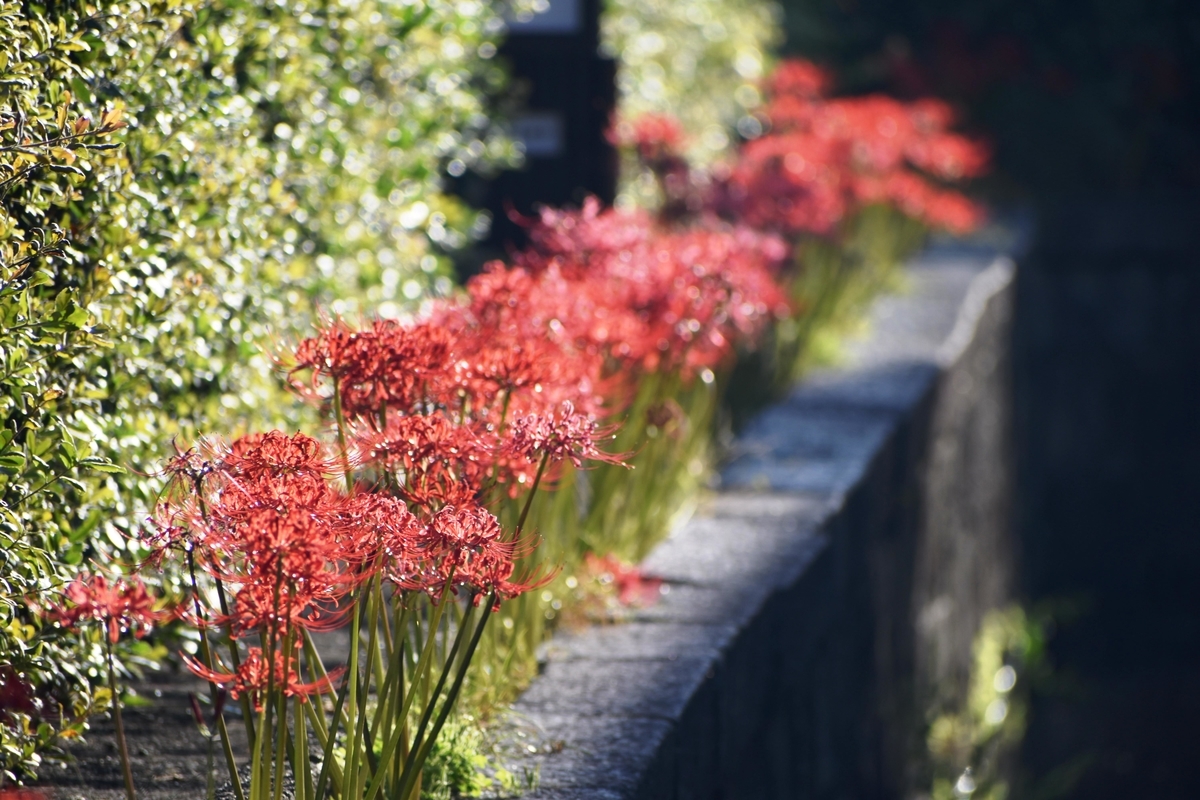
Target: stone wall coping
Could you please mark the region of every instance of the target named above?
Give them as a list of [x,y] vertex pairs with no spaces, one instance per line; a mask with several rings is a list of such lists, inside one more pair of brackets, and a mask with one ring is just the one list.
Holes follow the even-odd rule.
[[[818,646],[825,634],[813,633],[838,617],[819,584],[806,589],[805,576],[843,532],[852,495],[867,490],[869,477],[909,416],[933,394],[940,377],[964,356],[991,301],[1010,287],[1014,277],[1014,262],[986,248],[967,250],[934,246],[909,263],[901,291],[878,298],[869,310],[867,334],[850,342],[839,365],[816,371],[745,427],[720,472],[718,489],[643,562],[644,572],[664,578],[668,591],[656,605],[632,612],[629,621],[556,636],[545,648],[544,670],[514,706],[514,718],[531,741],[517,765],[539,772],[539,788],[529,796],[547,800],[604,800],[716,796],[717,771],[737,762],[738,718],[753,714],[745,699],[757,695],[738,686],[780,679],[763,673],[773,661],[753,654],[784,634],[799,647]],[[783,631],[770,609],[781,594],[803,592]]]

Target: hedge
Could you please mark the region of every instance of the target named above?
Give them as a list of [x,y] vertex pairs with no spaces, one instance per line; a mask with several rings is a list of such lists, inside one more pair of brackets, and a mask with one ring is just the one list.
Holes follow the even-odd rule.
[[[133,566],[141,556],[129,537],[143,523],[162,481],[150,474],[173,440],[201,430],[275,424],[295,428],[305,413],[283,395],[271,358],[279,342],[309,328],[316,306],[351,315],[367,303],[379,313],[394,314],[424,294],[450,289],[445,251],[464,244],[487,222],[441,190],[442,173],[510,164],[517,156],[490,118],[484,97],[504,80],[493,58],[502,24],[492,3],[349,0],[342,2],[135,0],[35,4],[4,0],[0,4],[0,559],[0,673],[3,703],[0,743],[7,778],[34,771],[58,732],[75,733],[108,698],[88,688],[101,663],[98,640],[67,636],[40,623],[37,611],[87,561]],[[127,669],[155,653],[144,643],[125,651]]]

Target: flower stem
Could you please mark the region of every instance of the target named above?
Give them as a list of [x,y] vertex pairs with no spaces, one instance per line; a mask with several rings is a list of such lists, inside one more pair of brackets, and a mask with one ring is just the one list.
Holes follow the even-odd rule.
[[[333,773],[338,769],[334,763],[333,749],[335,742],[338,724],[347,695],[349,676],[347,676],[347,680],[339,690],[323,750],[322,766],[313,797],[323,800],[325,796],[325,788],[331,775],[333,775],[335,784],[341,783],[342,787],[346,785],[344,780],[339,781],[338,777]],[[314,714],[314,719],[319,715]]]
[[[287,688],[291,669],[292,645],[293,631],[289,628],[284,637],[283,650],[283,665],[281,683],[274,701],[277,705],[277,726],[275,748],[275,763],[273,793],[274,800],[281,800],[283,788],[284,767],[287,750],[288,729],[287,724],[288,709],[287,698]],[[298,785],[300,775],[294,774]],[[264,737],[268,733],[264,730]]]
[[[254,719],[249,698],[246,693],[242,693],[239,702],[241,708],[248,741],[251,751],[255,751],[255,736]],[[198,477],[195,481],[195,492],[202,520],[207,528],[209,522],[209,516],[207,504],[203,494],[203,484]],[[219,577],[214,576],[221,613],[225,618],[229,618],[229,605],[223,582]],[[232,666],[235,673],[240,667],[241,663],[237,644],[230,632],[228,642]],[[240,790],[240,778],[234,778],[233,783],[238,800],[244,800],[244,795]],[[192,578],[194,593],[196,584],[194,568]],[[222,717],[218,722],[220,727],[226,727]],[[210,668],[215,665],[210,663]]]
[[135,792],[126,737],[123,721],[119,688],[116,681],[113,662],[112,643],[106,632],[102,632],[106,646],[107,667],[110,691],[112,692],[114,718],[117,740],[121,761],[127,800],[136,800]]
[[424,741],[414,740],[413,752],[405,766],[400,791],[396,796],[403,799],[408,797],[420,774],[422,768],[458,696],[475,651],[491,614],[490,610],[494,606],[497,596],[494,592],[482,607],[482,614],[474,632],[470,643],[460,663],[453,683],[443,703],[429,735]]
[[514,538],[518,537],[522,531],[531,508],[534,497],[537,492],[546,467],[549,459],[549,453],[544,453],[541,460],[532,486],[523,508],[514,532]]
[[333,375],[333,401],[340,453],[342,461],[347,492],[352,494],[354,487],[348,452],[345,419],[341,399],[340,386],[338,377]]
[[[403,723],[407,718],[415,696],[418,692],[418,686],[426,672],[430,669],[434,647],[435,632],[438,626],[452,587],[454,574],[453,569],[444,586],[439,599],[433,610],[429,626],[429,633],[424,642],[419,659],[411,677],[409,689],[404,695],[399,711],[395,718],[401,722],[401,726],[395,729],[384,745],[379,761],[381,765],[386,765],[391,761],[402,739],[407,739],[407,728]],[[362,798],[372,800],[382,788],[387,772],[387,768],[380,768],[373,776]],[[401,773],[402,779],[407,775],[406,771]],[[391,795],[396,798],[404,795]]]
[[[201,606],[195,565],[194,550],[190,547],[187,551],[188,566],[195,610],[200,637],[200,653],[205,665],[212,672],[216,669],[208,637]],[[216,722],[232,786],[237,800],[245,800],[244,792],[223,715],[217,717]],[[216,683],[209,680],[210,695],[215,707],[218,691]],[[209,743],[210,757],[211,759],[212,742],[210,737]]]

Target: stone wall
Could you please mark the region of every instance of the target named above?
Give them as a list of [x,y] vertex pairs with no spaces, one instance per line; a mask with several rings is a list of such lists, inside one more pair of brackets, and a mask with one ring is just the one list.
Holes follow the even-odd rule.
[[532,743],[522,765],[540,773],[539,799],[841,798],[901,797],[912,788],[924,708],[965,693],[973,637],[984,612],[1007,603],[1013,592],[1014,552],[1009,530],[1010,474],[1009,344],[1014,266],[990,249],[932,249],[911,265],[905,290],[875,303],[867,336],[851,344],[841,367],[815,374],[752,422],[740,437],[711,498],[645,561],[644,570],[667,579],[669,592],[658,605],[636,612],[632,621],[556,638],[548,648],[543,672],[517,705],[517,719]]

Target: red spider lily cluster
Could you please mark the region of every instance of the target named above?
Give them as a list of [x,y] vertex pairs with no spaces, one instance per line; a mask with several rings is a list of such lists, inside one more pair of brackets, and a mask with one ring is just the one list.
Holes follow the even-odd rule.
[[[179,486],[158,508],[151,543],[158,558],[175,549],[199,564],[230,598],[225,607],[203,608],[198,600],[188,618],[199,626],[227,631],[232,639],[258,641],[240,662],[226,667],[189,660],[192,671],[209,681],[229,685],[232,696],[249,695],[257,708],[269,683],[291,697],[329,689],[329,678],[305,681],[298,677],[299,650],[304,632],[323,630],[343,623],[353,592],[375,576],[402,592],[417,592],[439,600],[451,593],[498,602],[538,584],[514,580],[514,559],[525,545],[519,537],[505,534],[492,514],[477,504],[483,482],[496,462],[494,450],[466,426],[452,426],[443,414],[412,414],[427,398],[402,413],[399,403],[385,426],[363,422],[355,434],[355,466],[379,476],[377,486],[355,485],[346,490],[346,462],[330,455],[320,442],[304,434],[287,435],[277,431],[244,437],[227,446],[209,443],[172,461],[171,471]],[[362,350],[350,346],[340,351],[355,358],[329,360],[322,367],[345,380],[347,405],[375,394],[368,378],[386,371],[382,364],[358,362]],[[552,429],[566,427],[576,446],[595,453],[594,425],[565,412],[544,423]],[[505,452],[523,468],[541,454],[522,442]],[[335,326],[322,334],[344,343],[346,330]],[[405,389],[389,384],[388,398],[396,401]],[[368,339],[388,328],[379,326],[363,335]],[[309,353],[318,345],[310,339],[300,350]],[[395,355],[387,348],[377,348],[380,359]]]
[[125,736],[121,709],[122,705],[115,675],[113,655],[113,646],[124,632],[132,633],[136,638],[145,635],[165,614],[154,610],[155,602],[138,578],[116,578],[111,582],[103,576],[83,573],[63,591],[63,600],[46,611],[47,619],[69,628],[78,628],[85,622],[97,622],[103,627],[109,687],[113,694],[113,712],[126,795],[129,800],[135,800],[131,764]]
[[754,227],[784,233],[828,233],[849,214],[865,204],[887,203],[931,226],[963,233],[980,223],[983,213],[976,204],[942,184],[977,176],[986,169],[990,154],[985,145],[949,130],[956,120],[948,105],[935,99],[906,102],[882,95],[836,98],[828,96],[832,80],[826,72],[806,61],[784,61],[768,81],[767,134],[745,144],[728,175],[719,182],[711,206]]
[[[599,389],[604,372],[574,339],[531,334],[522,304],[530,302],[528,272],[495,268],[466,300],[443,303],[419,321],[381,321],[359,328],[331,321],[295,348],[288,371],[293,387],[325,409],[337,428],[336,448],[303,433],[270,432],[245,436],[227,444],[212,439],[174,457],[165,468],[173,484],[158,505],[146,538],[151,564],[173,557],[186,562],[194,593],[184,617],[203,632],[199,657],[184,659],[194,673],[242,703],[254,752],[249,796],[265,796],[273,768],[288,752],[289,697],[296,701],[295,724],[317,711],[300,712],[308,695],[349,688],[350,706],[325,725],[346,726],[347,767],[332,778],[339,796],[360,796],[394,783],[406,797],[457,695],[486,620],[501,603],[546,583],[553,573],[518,574],[517,564],[537,543],[521,526],[503,527],[488,506],[527,494],[525,512],[538,489],[565,462],[621,462],[603,446],[612,431],[596,422],[605,400]],[[311,634],[348,622],[352,641],[347,669],[327,672],[313,648]],[[376,692],[396,697],[389,716],[368,718],[355,704],[374,682]],[[423,654],[400,671],[412,629]],[[383,744],[385,769],[360,749],[375,739]],[[409,708],[420,691],[419,724],[410,741]],[[359,670],[363,625],[377,645],[366,646],[366,671]],[[456,617],[453,649],[438,620]],[[312,788],[320,796],[328,767]],[[337,736],[323,732],[327,752]],[[269,743],[273,716],[280,732]],[[226,658],[210,642],[226,644]],[[439,639],[443,654],[429,656]]]
[[147,542],[154,562],[176,552],[220,588],[217,607],[200,591],[186,616],[195,625],[256,643],[225,665],[218,657],[188,662],[196,674],[259,706],[268,685],[295,697],[331,688],[328,676],[300,677],[300,644],[307,633],[341,623],[365,584],[374,581],[440,602],[450,594],[493,606],[546,582],[546,573],[517,578],[515,562],[536,543],[520,527],[504,531],[489,507],[554,481],[562,465],[622,461],[603,449],[614,428],[597,422],[624,409],[641,373],[674,370],[690,378],[727,362],[738,343],[751,339],[787,307],[772,270],[786,252],[781,241],[740,228],[663,230],[644,214],[604,211],[592,200],[579,212],[545,212],[530,233],[533,245],[510,266],[495,262],[468,284],[465,296],[436,304],[417,320],[380,320],[360,328],[332,321],[297,346],[288,369],[293,387],[322,406],[337,423],[340,444],[334,452],[307,435],[273,432],[243,437],[227,445],[211,441],[177,456],[167,467],[175,486],[159,505]]
[[[788,251],[780,239],[741,227],[696,226],[690,229],[663,228],[642,211],[603,210],[593,198],[578,212],[545,210],[531,233],[532,248],[517,256],[518,270],[529,274],[542,298],[562,297],[564,303],[541,308],[530,302],[532,334],[570,337],[584,351],[595,354],[598,366],[627,380],[649,372],[680,372],[687,378],[727,362],[737,345],[754,341],[771,320],[788,314],[788,303],[776,279],[776,269]],[[472,282],[467,289],[474,294],[509,272],[493,271]]]
[[232,673],[211,669],[192,659],[185,659],[188,666],[198,677],[218,685],[229,685],[229,692],[236,699],[244,695],[250,698],[254,709],[259,712],[262,708],[262,695],[269,685],[273,685],[286,697],[299,697],[303,699],[312,694],[329,691],[333,684],[329,676],[306,683],[301,681],[298,676],[299,655],[295,652],[287,653],[275,651],[273,672],[267,667],[268,663],[260,647],[250,647],[245,658]]

